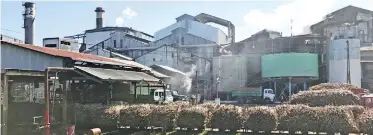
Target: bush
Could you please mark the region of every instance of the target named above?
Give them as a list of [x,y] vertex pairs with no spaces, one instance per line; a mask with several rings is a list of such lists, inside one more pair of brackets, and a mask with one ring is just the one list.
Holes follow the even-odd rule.
[[372,110],[367,110],[363,112],[364,113],[360,115],[358,119],[358,121],[361,132],[366,133],[373,133],[373,110],[371,109]]
[[198,107],[192,107],[190,108],[184,108],[180,110],[179,111],[176,118],[176,127],[187,128],[203,128],[206,120],[207,114],[207,110],[206,108]]
[[278,119],[279,123],[278,128],[280,130],[287,131],[291,130],[292,131],[316,131],[319,129],[319,125],[317,124],[318,120],[317,113],[317,109],[309,107],[305,105],[283,105],[276,107],[276,111],[278,114]]
[[333,105],[337,106],[344,105],[358,105],[359,103],[359,97],[351,92],[346,90],[335,90],[331,91],[327,90],[321,90],[317,91],[303,91],[296,94],[292,96],[290,100],[290,104],[305,104],[311,106],[320,106]]
[[149,124],[152,126],[157,127],[161,127],[166,129],[173,128],[174,122],[174,120],[176,116],[177,111],[177,107],[171,106],[155,106],[151,107],[152,110],[149,116]]
[[359,131],[358,126],[350,110],[349,110],[344,107],[330,106],[326,106],[328,107],[317,107],[318,121],[319,126],[320,124],[320,130],[323,131],[330,133],[355,133]]
[[245,108],[243,111],[243,125],[244,129],[249,129],[255,131],[261,131],[270,132],[276,129],[277,125],[277,116],[276,111],[268,107],[254,107],[252,108]]
[[128,106],[120,110],[120,125],[123,126],[137,127],[148,127],[152,125],[149,125],[149,114],[152,112],[151,107],[153,105],[140,104],[142,105],[134,105]]
[[209,121],[212,128],[217,128],[223,130],[229,129],[230,130],[237,130],[242,128],[242,121],[243,123],[242,114],[242,108],[240,107],[229,105],[223,105],[218,107],[217,107],[215,111],[211,111],[210,119]]
[[316,85],[309,88],[309,90],[327,90],[325,89],[332,90],[338,89],[347,90],[356,89],[360,87],[351,84],[341,83],[322,83],[317,85]]

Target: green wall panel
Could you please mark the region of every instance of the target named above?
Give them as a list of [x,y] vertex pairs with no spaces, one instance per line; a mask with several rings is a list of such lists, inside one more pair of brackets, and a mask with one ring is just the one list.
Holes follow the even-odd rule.
[[261,61],[262,73],[262,77],[300,77],[304,76],[309,77],[318,77],[319,73],[318,68],[318,56],[317,54],[307,53],[280,53],[278,54],[271,54],[262,56]]

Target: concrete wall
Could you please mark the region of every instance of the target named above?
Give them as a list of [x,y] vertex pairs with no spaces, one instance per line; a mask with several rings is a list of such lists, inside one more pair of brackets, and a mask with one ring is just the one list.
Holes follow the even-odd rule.
[[[329,82],[334,83],[346,83],[347,81],[347,58],[346,41],[347,39],[341,39],[339,40],[332,40],[329,46],[329,54],[330,54],[328,58],[329,62],[329,78]],[[348,39],[349,42],[350,56],[350,69],[351,83],[360,87],[361,86],[361,82],[362,76],[361,78],[360,51],[360,40],[358,39]]]
[[63,67],[63,58],[56,57],[48,55],[34,51],[20,47],[12,45],[10,45],[7,43],[3,43],[1,46],[1,69],[10,68],[14,69],[35,70],[43,71],[44,70],[48,67]]
[[[248,79],[253,77],[260,72],[261,68],[260,59],[260,55],[235,55],[233,56],[226,56],[214,57],[213,60],[213,72],[214,84],[216,84],[216,78],[220,76],[220,82],[218,85],[218,90],[221,91],[229,91],[233,89],[234,88],[240,87],[244,87],[248,84]],[[215,85],[214,88],[216,87]]]

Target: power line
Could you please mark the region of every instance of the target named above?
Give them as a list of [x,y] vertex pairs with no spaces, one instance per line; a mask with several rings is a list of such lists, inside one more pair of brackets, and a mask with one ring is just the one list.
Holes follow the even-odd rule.
[[12,30],[3,28],[0,29],[2,30],[12,32],[20,34],[24,34],[23,33]]

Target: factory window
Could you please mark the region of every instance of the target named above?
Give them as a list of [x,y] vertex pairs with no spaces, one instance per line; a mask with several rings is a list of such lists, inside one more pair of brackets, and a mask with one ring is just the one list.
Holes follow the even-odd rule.
[[153,61],[155,61],[155,58],[153,58]]
[[114,40],[113,45],[114,43],[114,48],[118,47],[116,45],[116,40]]
[[172,53],[172,58],[174,58],[174,53]]
[[123,48],[123,39],[120,39],[120,48]]
[[55,44],[46,44],[45,47],[57,47],[57,45]]
[[184,45],[184,37],[182,37],[181,40],[181,45]]

